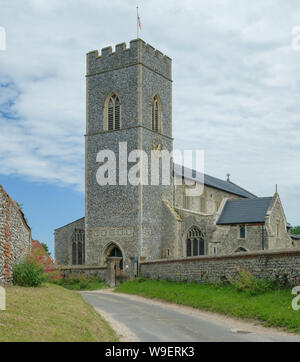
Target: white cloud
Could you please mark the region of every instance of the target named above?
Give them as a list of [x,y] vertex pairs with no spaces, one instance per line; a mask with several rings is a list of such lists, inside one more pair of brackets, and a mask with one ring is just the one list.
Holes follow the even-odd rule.
[[[205,148],[207,173],[223,178],[230,171],[233,180],[259,195],[272,194],[278,182],[289,220],[300,223],[297,206],[294,201],[295,191],[300,185],[300,141],[299,113],[300,74],[299,69],[300,52],[291,50],[291,29],[300,24],[300,3],[296,0],[283,2],[278,0],[254,1],[219,0],[215,1],[203,0],[173,1],[145,0],[140,2],[140,14],[142,22],[142,38],[172,58],[174,83],[173,116],[175,147]],[[0,172],[4,174],[17,174],[27,178],[65,185],[83,191],[85,114],[85,55],[87,51],[130,40],[136,37],[135,4],[129,0],[118,0],[107,2],[103,0],[65,1],[16,0],[12,2],[0,0],[1,11],[0,26],[5,26],[7,37],[7,52],[0,52],[0,83],[6,87],[0,87]]]

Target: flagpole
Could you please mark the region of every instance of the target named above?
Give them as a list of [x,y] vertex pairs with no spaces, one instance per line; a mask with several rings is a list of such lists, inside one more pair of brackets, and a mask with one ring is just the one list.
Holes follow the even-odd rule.
[[137,38],[139,38],[139,31],[138,18],[138,6],[136,6],[137,12]]

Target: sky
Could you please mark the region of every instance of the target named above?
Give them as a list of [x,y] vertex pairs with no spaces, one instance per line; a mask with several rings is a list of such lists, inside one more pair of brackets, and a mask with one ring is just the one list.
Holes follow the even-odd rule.
[[[205,173],[224,179],[229,172],[231,180],[259,196],[274,195],[276,183],[289,222],[295,225],[300,224],[299,206],[300,196],[300,98],[300,51],[293,47],[293,29],[300,25],[300,2],[296,0],[184,0],[139,0],[138,4],[142,27],[140,38],[173,59],[173,123],[174,149],[203,149],[205,153]],[[85,54],[89,51],[136,39],[136,1],[128,0],[10,0],[0,0],[0,26],[6,31],[6,51],[0,51],[0,182],[13,199],[20,203],[31,227],[34,238],[47,243],[53,253],[53,229],[84,216],[84,144],[85,122]]]

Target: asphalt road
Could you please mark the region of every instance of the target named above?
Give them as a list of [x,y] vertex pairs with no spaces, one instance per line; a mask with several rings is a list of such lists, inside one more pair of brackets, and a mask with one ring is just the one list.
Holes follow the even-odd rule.
[[[138,341],[153,342],[176,342],[213,341],[242,342],[253,341],[257,342],[278,341],[300,341],[300,337],[259,327],[258,332],[253,330],[247,323],[237,326],[234,320],[231,322],[226,319],[226,324],[221,321],[216,322],[214,318],[199,316],[194,312],[188,308],[156,302],[143,298],[112,293],[111,291],[103,291],[101,292],[81,292],[83,298],[90,304],[96,308],[118,333],[122,325],[134,335]],[[118,323],[111,323],[112,320]]]

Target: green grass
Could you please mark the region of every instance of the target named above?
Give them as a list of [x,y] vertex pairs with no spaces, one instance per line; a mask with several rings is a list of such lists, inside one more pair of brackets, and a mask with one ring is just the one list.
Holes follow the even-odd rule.
[[263,325],[268,326],[279,327],[291,332],[300,333],[300,311],[294,311],[291,306],[293,297],[290,289],[280,289],[269,291],[263,294],[251,296],[249,293],[237,291],[232,285],[220,286],[209,284],[188,283],[178,282],[157,281],[151,280],[137,279],[126,282],[120,285],[115,291],[124,293],[140,295],[145,297],[158,299],[179,304],[185,305],[204,310],[221,313],[226,315],[260,321]]
[[35,341],[40,342],[68,341],[73,342],[117,341],[118,339],[114,332],[95,310],[83,300],[79,293],[74,292],[52,284],[47,284],[42,287],[35,288],[17,287],[16,286],[7,288],[7,311],[0,311],[0,342],[31,342]]
[[107,287],[107,285],[100,279],[96,277],[79,276],[77,277],[71,277],[60,279],[54,282],[55,284],[63,287],[70,290],[80,291],[85,290],[97,290],[102,289]]

